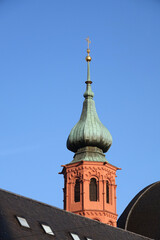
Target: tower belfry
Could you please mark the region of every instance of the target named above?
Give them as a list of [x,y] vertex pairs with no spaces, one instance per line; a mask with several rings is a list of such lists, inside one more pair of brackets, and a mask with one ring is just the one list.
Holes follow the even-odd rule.
[[116,172],[119,168],[112,165],[106,160],[104,153],[108,151],[112,143],[112,137],[109,131],[100,121],[96,111],[95,104],[93,99],[94,95],[91,88],[92,82],[90,78],[90,65],[91,59],[89,45],[90,41],[87,37],[88,44],[86,62],[87,60],[87,73],[86,90],[83,96],[85,98],[80,119],[76,125],[72,129],[67,140],[67,148],[71,151],[75,153],[73,159],[69,164],[63,165],[63,169],[62,172],[64,176],[64,209],[71,212],[115,226],[116,226],[117,215],[116,210],[116,184],[115,182]]

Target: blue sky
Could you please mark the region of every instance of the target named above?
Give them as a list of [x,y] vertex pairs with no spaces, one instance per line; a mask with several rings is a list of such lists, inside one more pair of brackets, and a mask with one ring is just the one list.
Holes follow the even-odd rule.
[[61,170],[61,165],[68,163],[72,160],[74,154],[66,149],[66,141],[71,129],[78,122],[81,112],[87,74],[87,65],[85,60],[87,44],[85,40],[89,35],[91,42],[91,79],[93,83],[92,88],[94,92],[97,112],[101,121],[110,130],[114,143],[106,155],[107,160],[112,164],[123,169],[117,173],[117,210],[119,215],[136,193],[149,184],[159,180],[160,156],[160,28],[160,0],[103,0],[99,1],[93,0],[84,1],[62,0],[58,1],[48,0],[0,0],[0,111],[1,115],[0,122],[0,187],[7,190],[62,208],[63,204],[63,176],[58,174]]

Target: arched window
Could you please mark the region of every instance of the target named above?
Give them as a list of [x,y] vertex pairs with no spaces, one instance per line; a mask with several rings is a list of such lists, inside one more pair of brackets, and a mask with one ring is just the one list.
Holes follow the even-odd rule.
[[97,221],[100,222],[100,220],[98,219],[92,219]]
[[113,226],[113,222],[111,221],[110,220],[107,224],[111,226]]
[[110,203],[110,194],[109,181],[107,179],[106,184],[106,202],[109,203]]
[[76,179],[74,191],[74,198],[75,202],[80,202],[80,183],[79,179]]
[[89,189],[90,187],[89,191],[90,189],[90,201],[97,201],[97,183],[95,178],[91,178],[90,183]]

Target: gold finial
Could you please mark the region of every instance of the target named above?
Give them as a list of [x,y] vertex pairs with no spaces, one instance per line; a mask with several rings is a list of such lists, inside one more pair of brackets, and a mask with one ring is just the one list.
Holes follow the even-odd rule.
[[91,61],[91,58],[89,54],[90,53],[89,44],[92,42],[89,40],[89,36],[86,40],[88,42],[88,46],[87,50],[88,56],[86,57],[86,61],[89,62]]

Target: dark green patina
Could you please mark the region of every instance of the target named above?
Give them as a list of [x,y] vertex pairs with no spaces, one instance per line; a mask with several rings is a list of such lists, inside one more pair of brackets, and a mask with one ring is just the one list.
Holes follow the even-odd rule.
[[67,141],[67,148],[75,153],[74,158],[72,162],[87,161],[105,162],[107,161],[105,157],[104,153],[107,152],[110,147],[112,143],[112,137],[110,133],[106,127],[102,124],[98,117],[95,106],[95,103],[93,99],[94,93],[93,93],[91,88],[90,71],[90,66],[88,61],[87,72],[86,90],[84,94],[85,101],[84,99],[83,107],[80,119],[76,125],[75,125],[71,131]]

